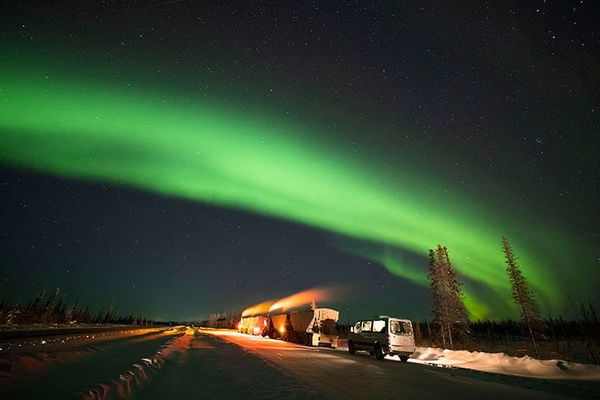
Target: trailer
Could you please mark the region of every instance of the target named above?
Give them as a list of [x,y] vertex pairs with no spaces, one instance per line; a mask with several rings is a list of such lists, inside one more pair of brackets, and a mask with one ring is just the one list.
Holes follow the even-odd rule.
[[337,331],[337,322],[339,318],[339,312],[335,310],[327,308],[312,308],[306,309],[302,308],[284,312],[275,312],[263,313],[256,315],[244,315],[241,320],[238,326],[238,331],[246,334],[267,336],[272,338],[276,338],[312,346],[325,346],[334,348],[337,347],[338,338]]
[[260,315],[255,316],[251,316],[243,317],[238,325],[238,331],[242,333],[253,335],[265,335],[267,331],[269,324],[268,320],[268,316]]

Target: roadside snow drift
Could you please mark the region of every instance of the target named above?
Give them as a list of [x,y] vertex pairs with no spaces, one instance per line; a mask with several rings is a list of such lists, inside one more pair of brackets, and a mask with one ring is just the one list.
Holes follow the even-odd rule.
[[464,368],[487,372],[547,379],[567,379],[590,380],[600,380],[600,365],[595,365],[575,363],[558,360],[537,360],[528,356],[518,357],[509,356],[504,353],[489,353],[473,351],[440,349],[418,347],[416,352],[412,355],[409,361],[416,363]]

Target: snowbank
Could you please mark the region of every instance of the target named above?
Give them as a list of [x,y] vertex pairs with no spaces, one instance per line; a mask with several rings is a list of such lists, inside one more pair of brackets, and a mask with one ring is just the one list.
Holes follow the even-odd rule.
[[595,365],[575,363],[558,360],[538,360],[528,356],[520,357],[509,356],[503,353],[489,353],[473,351],[432,348],[418,347],[416,352],[410,358],[410,362],[440,366],[448,366],[471,369],[480,371],[504,374],[547,379],[568,379],[591,380],[600,380],[600,365]]

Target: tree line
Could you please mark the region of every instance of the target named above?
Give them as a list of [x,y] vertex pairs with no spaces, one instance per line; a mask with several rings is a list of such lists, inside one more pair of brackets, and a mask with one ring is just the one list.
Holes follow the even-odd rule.
[[9,303],[0,300],[0,324],[10,325],[27,324],[78,324],[82,323],[103,324],[129,324],[145,325],[155,323],[142,315],[121,315],[115,311],[114,302],[104,310],[94,310],[88,305],[80,305],[78,301],[69,305],[65,300],[65,293],[59,287],[49,291],[45,286],[26,306],[19,303]]
[[204,327],[216,328],[237,329],[237,325],[241,319],[241,312],[224,312],[220,313],[209,313],[208,318],[199,322],[199,326]]

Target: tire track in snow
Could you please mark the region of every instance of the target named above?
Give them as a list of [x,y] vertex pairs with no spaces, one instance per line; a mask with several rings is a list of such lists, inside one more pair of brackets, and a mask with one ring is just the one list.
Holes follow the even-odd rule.
[[109,400],[128,399],[132,397],[146,386],[154,375],[158,374],[165,365],[166,361],[177,356],[184,356],[188,350],[195,347],[194,342],[193,344],[195,331],[191,329],[186,329],[183,333],[179,330],[165,332],[165,334],[172,334],[175,336],[160,347],[162,348],[150,356],[141,358],[140,360],[132,364],[130,369],[122,373],[116,378],[109,381],[96,384],[86,392],[81,394],[82,400]]
[[91,334],[75,336],[66,336],[61,338],[45,339],[40,338],[29,342],[24,345],[20,344],[14,346],[14,350],[9,350],[0,355],[0,389],[8,387],[20,379],[41,375],[61,364],[68,363],[118,346],[155,339],[163,330],[151,329],[142,330],[130,330],[114,334]]

